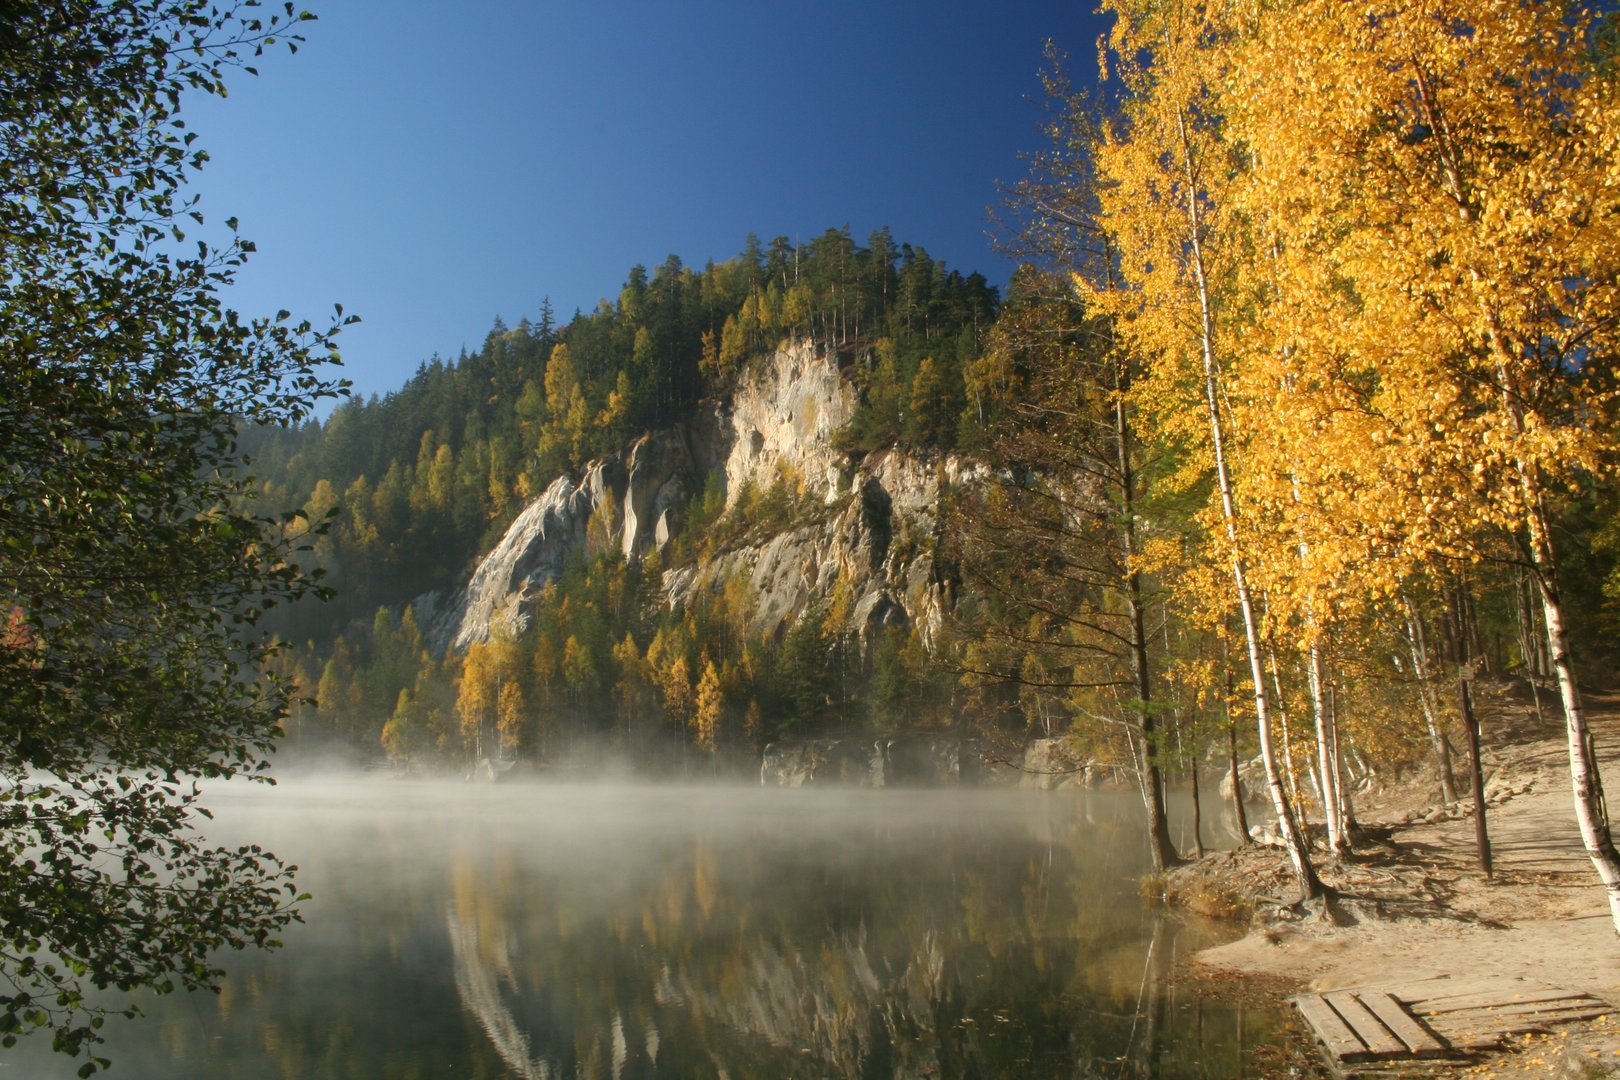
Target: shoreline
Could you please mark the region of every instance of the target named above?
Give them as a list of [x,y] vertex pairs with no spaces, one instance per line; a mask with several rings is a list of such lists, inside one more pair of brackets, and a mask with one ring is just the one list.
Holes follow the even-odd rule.
[[[1395,783],[1358,796],[1357,813],[1367,835],[1353,859],[1319,866],[1324,881],[1341,893],[1334,907],[1340,926],[1318,915],[1301,916],[1268,902],[1291,893],[1291,880],[1281,850],[1253,845],[1234,852],[1219,852],[1166,875],[1167,902],[1213,914],[1250,912],[1250,928],[1242,938],[1198,953],[1194,963],[1207,976],[1312,992],[1434,979],[1507,979],[1584,991],[1620,1009],[1620,946],[1603,889],[1581,843],[1574,816],[1561,713],[1538,722],[1533,707],[1499,683],[1481,695],[1489,827],[1496,872],[1488,881],[1477,867],[1472,810],[1438,807],[1438,785],[1429,776]],[[1548,1035],[1523,1036],[1455,1072],[1504,1078],[1620,1076],[1620,1017],[1620,1011],[1598,1019],[1560,1025]],[[1620,790],[1620,698],[1593,693],[1587,703],[1607,790]]]

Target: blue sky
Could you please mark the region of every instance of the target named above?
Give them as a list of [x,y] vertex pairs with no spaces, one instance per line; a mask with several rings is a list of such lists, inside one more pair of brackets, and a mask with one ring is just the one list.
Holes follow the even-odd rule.
[[364,319],[341,338],[347,373],[362,395],[396,390],[429,357],[477,347],[497,315],[514,324],[550,297],[560,320],[616,292],[631,264],[656,265],[672,252],[692,266],[736,255],[749,232],[806,241],[829,227],[849,224],[858,240],[880,225],[959,268],[1002,282],[1011,270],[986,240],[986,208],[996,201],[995,181],[1018,177],[1018,153],[1038,146],[1037,73],[1048,36],[1073,55],[1075,75],[1091,73],[1101,22],[1085,3],[852,2],[791,4],[738,0],[594,3],[479,0],[457,5],[411,0],[311,0],[317,14],[296,57],[279,54],[260,63],[260,77],[237,76],[227,100],[189,102],[187,117],[213,158],[196,185],[211,221],[234,215],[259,249],[228,298],[244,315],[286,309],[318,319],[337,301]]

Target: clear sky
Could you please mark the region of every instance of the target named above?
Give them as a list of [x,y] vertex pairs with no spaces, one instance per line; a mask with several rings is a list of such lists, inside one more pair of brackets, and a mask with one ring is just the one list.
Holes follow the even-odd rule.
[[228,298],[245,315],[282,309],[319,320],[337,301],[364,320],[341,336],[347,374],[362,395],[396,390],[426,358],[478,347],[497,314],[513,325],[550,297],[560,322],[617,292],[631,264],[657,265],[673,252],[690,266],[737,255],[748,233],[807,241],[827,228],[849,224],[858,242],[881,224],[959,269],[1003,283],[1011,270],[984,236],[997,181],[1019,176],[1019,152],[1039,145],[1038,73],[1047,37],[1071,53],[1076,77],[1090,75],[1102,22],[1085,2],[921,0],[717,0],[518,1],[308,0],[317,15],[297,56],[280,53],[260,63],[260,77],[237,76],[228,100],[190,102],[187,116],[213,158],[196,185],[211,221],[234,215],[259,249]]

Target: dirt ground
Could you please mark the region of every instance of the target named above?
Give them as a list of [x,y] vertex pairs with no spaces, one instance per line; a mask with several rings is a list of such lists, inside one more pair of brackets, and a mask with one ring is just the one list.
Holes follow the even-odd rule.
[[[1373,838],[1354,862],[1321,868],[1324,879],[1341,893],[1337,926],[1322,918],[1288,918],[1260,902],[1248,936],[1199,955],[1211,972],[1285,977],[1310,990],[1398,983],[1441,976],[1518,978],[1589,993],[1620,1007],[1620,945],[1601,884],[1583,849],[1574,817],[1561,715],[1555,694],[1542,693],[1545,720],[1538,721],[1525,686],[1480,685],[1489,830],[1496,871],[1488,881],[1477,867],[1473,816],[1441,808],[1433,779],[1367,791],[1358,797],[1357,815]],[[1620,1013],[1591,1022],[1564,1026],[1551,1036],[1531,1037],[1465,1071],[1494,1077],[1620,1076]],[[1218,896],[1224,882],[1246,881],[1252,895],[1286,897],[1291,887],[1278,852],[1252,849],[1211,859],[1172,878],[1172,890],[1194,898]],[[1590,694],[1587,703],[1602,762],[1605,791],[1620,791],[1620,694]]]

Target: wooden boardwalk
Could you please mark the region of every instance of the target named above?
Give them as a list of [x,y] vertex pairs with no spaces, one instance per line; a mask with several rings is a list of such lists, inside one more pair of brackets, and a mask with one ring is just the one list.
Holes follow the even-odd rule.
[[1341,1076],[1420,1070],[1426,1065],[1452,1064],[1486,1050],[1500,1047],[1509,1036],[1548,1031],[1552,1025],[1595,1018],[1614,1011],[1611,1005],[1587,994],[1513,979],[1457,980],[1443,977],[1399,985],[1353,988],[1299,996],[1292,1001],[1311,1026],[1333,1067]]

